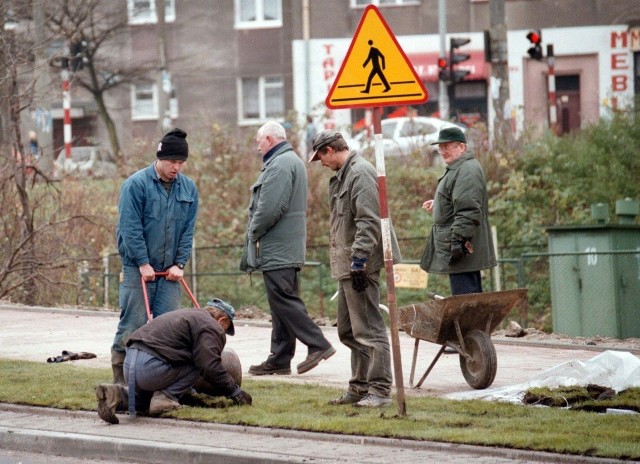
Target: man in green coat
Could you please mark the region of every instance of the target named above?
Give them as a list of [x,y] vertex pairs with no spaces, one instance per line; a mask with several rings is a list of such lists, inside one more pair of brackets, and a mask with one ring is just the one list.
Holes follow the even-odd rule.
[[485,178],[480,163],[468,152],[464,133],[457,127],[441,129],[437,142],[432,143],[437,146],[446,165],[445,173],[439,180],[434,199],[423,202],[423,209],[433,214],[433,227],[420,265],[424,271],[449,275],[452,295],[482,292],[481,275],[479,271],[496,266],[495,252],[492,244],[491,233],[488,217],[488,197]]
[[305,261],[306,239],[307,176],[305,165],[287,141],[285,129],[277,121],[266,122],[258,131],[256,139],[258,151],[262,156],[263,164],[257,180],[250,188],[251,198],[248,211],[249,215],[244,250],[239,269],[246,272],[261,271],[264,281],[272,318],[271,353],[262,364],[250,366],[249,373],[253,375],[291,374],[290,364],[295,354],[296,338],[308,347],[308,357],[297,366],[298,375],[308,371],[337,352],[309,316],[305,304],[299,295],[298,274]]
[[[379,310],[380,294],[379,287],[381,270],[384,266],[384,256],[377,176],[376,169],[356,152],[351,151],[340,132],[329,130],[320,133],[314,138],[313,149],[309,162],[318,161],[336,174],[329,181],[330,223],[329,239],[331,275],[339,282],[337,317],[338,334],[341,342],[351,350],[351,377],[347,391],[340,397],[329,402],[336,405],[353,404],[358,407],[382,407],[391,403],[391,389],[392,381],[390,348],[385,322]],[[390,239],[394,262],[399,262],[401,258],[394,230],[391,226]]]

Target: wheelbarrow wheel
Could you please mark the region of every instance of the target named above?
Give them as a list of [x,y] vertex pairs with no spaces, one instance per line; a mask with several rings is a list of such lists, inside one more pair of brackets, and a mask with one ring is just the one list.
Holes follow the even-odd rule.
[[475,389],[484,389],[488,387],[493,383],[497,370],[497,357],[494,346],[489,335],[478,329],[470,331],[464,338],[468,358],[462,354],[459,356],[461,370],[465,379],[470,386]]

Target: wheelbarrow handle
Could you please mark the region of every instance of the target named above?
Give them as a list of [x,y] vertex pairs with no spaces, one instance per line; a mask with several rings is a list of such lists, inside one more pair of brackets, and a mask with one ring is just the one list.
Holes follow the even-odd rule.
[[[151,321],[153,317],[152,316],[149,302],[146,282],[143,276],[141,276],[141,280],[143,295],[148,321]],[[182,285],[196,308],[200,308],[200,306],[184,278],[180,277],[179,281]],[[155,272],[155,277],[166,277],[168,274],[167,270],[162,272]]]

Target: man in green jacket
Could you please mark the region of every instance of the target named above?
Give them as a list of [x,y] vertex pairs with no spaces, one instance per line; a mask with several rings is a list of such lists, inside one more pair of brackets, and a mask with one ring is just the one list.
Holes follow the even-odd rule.
[[277,121],[266,122],[258,131],[256,139],[258,151],[263,156],[263,165],[257,180],[250,188],[251,198],[248,210],[249,217],[243,254],[239,269],[246,272],[261,271],[263,276],[272,318],[271,353],[262,364],[250,366],[249,373],[253,375],[291,374],[290,364],[295,354],[296,338],[308,347],[308,356],[297,367],[298,375],[308,371],[337,352],[309,316],[305,305],[299,295],[298,274],[305,262],[306,242],[307,176],[305,165],[287,141],[285,129]]
[[[314,139],[313,150],[309,162],[320,160],[321,164],[335,172],[329,183],[329,195],[331,211],[330,222],[330,261],[332,277],[339,282],[337,321],[338,332],[341,342],[351,350],[351,377],[347,391],[339,398],[332,400],[329,404],[353,404],[360,407],[381,407],[391,403],[391,390],[392,380],[390,350],[386,326],[379,309],[380,295],[379,291],[380,271],[384,266],[381,222],[376,169],[366,160],[350,150],[341,133],[332,130],[319,133]],[[394,230],[391,227],[391,244],[394,262],[398,262],[401,258]]]
[[463,132],[457,127],[441,129],[436,143],[446,166],[445,172],[439,180],[434,199],[423,202],[423,209],[433,214],[433,227],[420,265],[424,271],[449,275],[452,295],[482,292],[481,270],[494,267],[496,262],[488,216],[488,197],[485,178],[480,164],[467,149],[466,139]]

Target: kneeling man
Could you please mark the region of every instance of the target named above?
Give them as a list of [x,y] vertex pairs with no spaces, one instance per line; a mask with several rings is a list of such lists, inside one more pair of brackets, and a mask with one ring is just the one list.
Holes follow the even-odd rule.
[[230,398],[238,405],[251,405],[252,397],[241,389],[222,363],[222,353],[226,343],[226,334],[231,335],[235,333],[233,322],[235,311],[231,305],[219,299],[213,299],[203,308],[182,309],[163,314],[135,331],[128,340],[124,368],[127,387],[115,384],[101,384],[96,387],[99,418],[116,425],[119,421],[114,413],[128,409],[132,417],[138,411],[154,416],[180,407],[179,398],[190,390],[200,377],[210,384],[220,395]]

